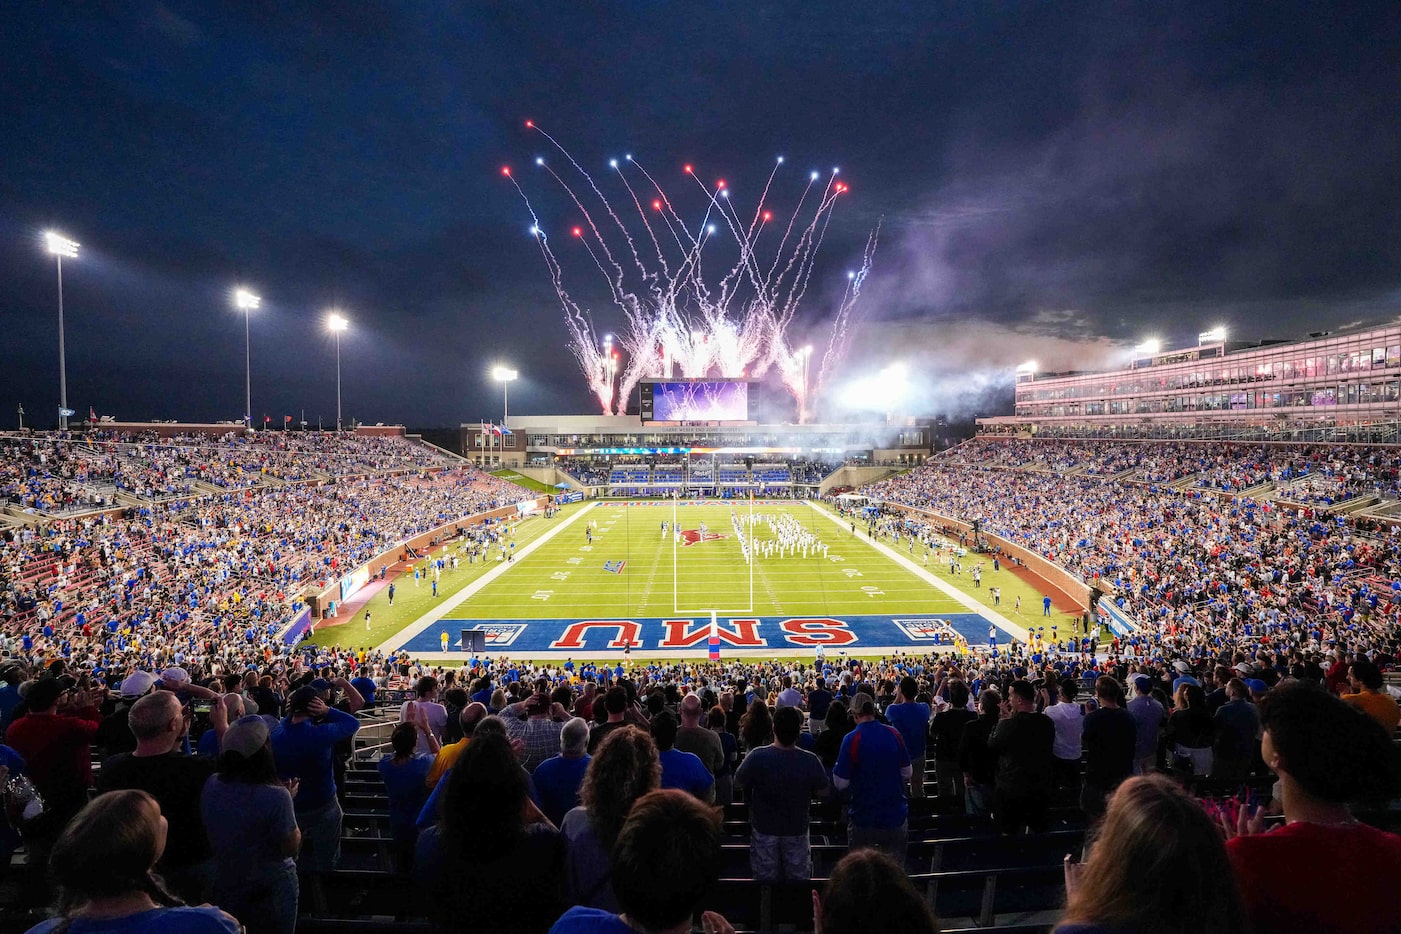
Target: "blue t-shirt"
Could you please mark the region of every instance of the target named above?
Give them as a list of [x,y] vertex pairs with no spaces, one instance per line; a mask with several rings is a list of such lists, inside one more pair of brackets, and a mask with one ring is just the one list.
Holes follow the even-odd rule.
[[848,811],[851,821],[859,826],[877,828],[893,828],[902,825],[907,820],[906,782],[900,772],[911,764],[899,731],[873,720],[859,724],[843,738],[832,775],[850,782]]
[[367,677],[362,676],[351,679],[350,683],[362,697],[366,705],[374,704],[377,687],[374,681]]
[[558,827],[568,811],[579,805],[579,790],[591,757],[586,754],[572,758],[556,756],[546,760],[536,767],[533,777],[539,798],[541,811]]
[[378,763],[378,770],[385,786],[389,802],[389,819],[391,831],[395,836],[411,836],[418,816],[429,794],[426,780],[434,760],[432,755],[416,755],[404,762],[395,764],[393,753],[385,753]]
[[930,716],[929,704],[915,702],[891,704],[886,711],[886,717],[899,733],[904,741],[907,752],[912,759],[923,757],[926,751],[926,739]]
[[[102,919],[77,918],[68,923],[67,934],[167,934],[176,930],[184,934],[239,934],[240,925],[214,907],[178,907],[174,908],[159,908],[120,918]],[[63,918],[48,919],[33,928],[26,934],[48,934],[64,923]]]
[[279,777],[284,780],[298,777],[300,784],[294,803],[297,812],[306,813],[328,804],[336,794],[333,767],[334,748],[337,743],[352,736],[358,731],[359,721],[353,716],[331,707],[320,724],[308,719],[295,724],[290,717],[284,720],[272,731],[270,739]]
[[634,934],[633,929],[623,922],[618,915],[599,909],[575,906],[563,914],[550,930],[550,934]]
[[691,753],[673,748],[659,753],[662,771],[660,787],[681,789],[703,799],[709,796],[714,780],[709,771],[699,757]]

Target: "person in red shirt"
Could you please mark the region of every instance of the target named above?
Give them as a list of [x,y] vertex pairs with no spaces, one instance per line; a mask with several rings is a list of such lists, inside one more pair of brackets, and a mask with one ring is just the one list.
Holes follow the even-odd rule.
[[1261,705],[1263,761],[1279,776],[1285,825],[1262,834],[1260,814],[1243,809],[1236,826],[1227,826],[1228,850],[1255,934],[1307,931],[1311,934],[1401,934],[1401,910],[1397,909],[1394,886],[1401,873],[1401,837],[1359,823],[1348,810],[1347,802],[1387,799],[1397,788],[1396,763],[1389,738],[1375,720],[1322,689],[1292,684],[1272,692]]
[[102,719],[92,695],[69,688],[57,678],[43,678],[33,683],[25,697],[28,713],[11,724],[6,734],[6,743],[24,758],[28,775],[45,802],[45,813],[25,833],[32,852],[46,853],[45,843],[51,843],[66,824],[86,803],[87,793],[92,784],[91,745]]

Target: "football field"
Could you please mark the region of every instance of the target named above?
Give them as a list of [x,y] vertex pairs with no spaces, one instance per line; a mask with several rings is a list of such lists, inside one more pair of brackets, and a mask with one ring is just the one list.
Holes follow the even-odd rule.
[[[1032,621],[1069,628],[1070,614],[1057,610],[1044,619],[1037,590],[1006,568],[995,572],[987,555],[962,555],[960,573],[950,572],[951,544],[931,551],[907,539],[875,541],[823,506],[791,501],[640,501],[596,501],[568,506],[554,519],[523,519],[513,533],[515,559],[465,565],[443,577],[438,596],[400,584],[398,606],[387,607],[382,592],[369,601],[376,624],[365,640],[385,649],[406,649],[417,658],[463,661],[462,630],[475,628],[485,634],[487,651],[523,658],[620,654],[630,648],[638,658],[707,654],[713,635],[724,654],[804,654],[822,648],[849,653],[949,650],[961,642],[984,649],[994,626],[999,644],[1023,638]],[[317,631],[318,642],[358,643],[357,624]],[[974,586],[970,571],[981,564],[982,584]],[[752,534],[753,560],[746,560],[746,545]],[[994,605],[993,587],[1001,589],[1001,605]]]

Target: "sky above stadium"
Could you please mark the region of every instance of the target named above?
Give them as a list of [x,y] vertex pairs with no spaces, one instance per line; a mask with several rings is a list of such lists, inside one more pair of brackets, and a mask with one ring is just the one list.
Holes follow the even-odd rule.
[[[1030,358],[1053,370],[1110,365],[1146,336],[1184,344],[1218,323],[1242,339],[1283,338],[1397,317],[1401,279],[1401,7],[1394,3],[1350,3],[1345,17],[1297,0],[1266,3],[538,3],[11,4],[0,32],[0,314],[4,323],[0,425],[12,427],[17,403],[41,423],[55,420],[58,384],[55,270],[39,239],[52,226],[82,243],[82,256],[63,267],[70,407],[126,418],[235,419],[242,416],[244,333],[230,290],[245,282],[264,297],[252,319],[253,415],[335,421],[335,350],[323,314],[336,306],[352,321],[341,346],[346,417],[437,427],[501,414],[493,363],[515,365],[512,412],[596,412],[566,345],[559,307],[518,197],[499,174],[510,163],[550,224],[571,224],[578,212],[531,165],[544,146],[523,124],[536,119],[592,170],[630,151],[670,187],[687,161],[729,181],[738,204],[751,209],[777,154],[804,172],[839,166],[852,192],[836,211],[796,333],[819,333],[876,223],[882,234],[847,369],[854,379],[899,356],[915,373],[917,415],[995,408],[1017,363]],[[615,325],[598,271],[566,255],[568,283],[605,329]],[[842,380],[831,385],[827,414],[842,415]]]

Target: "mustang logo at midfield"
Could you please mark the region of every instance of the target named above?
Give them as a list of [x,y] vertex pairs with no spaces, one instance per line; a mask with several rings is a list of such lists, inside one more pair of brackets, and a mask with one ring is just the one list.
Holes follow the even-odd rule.
[[680,531],[680,544],[683,546],[689,546],[703,541],[718,540],[728,538],[728,534],[708,531],[703,531],[696,529],[689,529]]

